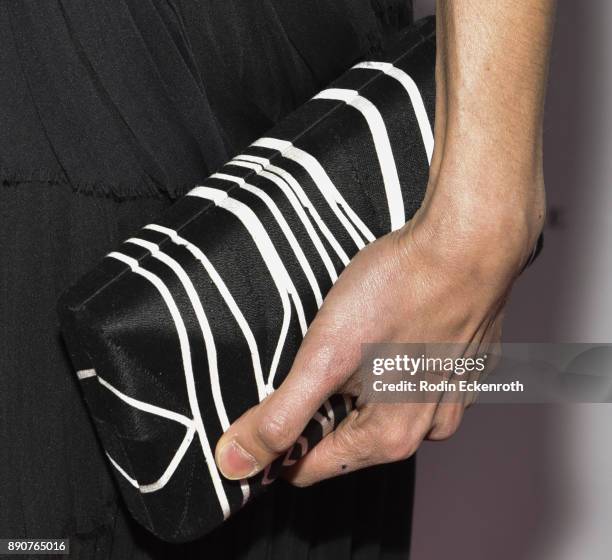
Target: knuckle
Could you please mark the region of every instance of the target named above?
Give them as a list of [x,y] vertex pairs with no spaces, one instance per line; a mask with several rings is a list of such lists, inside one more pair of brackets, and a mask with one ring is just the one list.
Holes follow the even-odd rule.
[[401,430],[393,429],[381,431],[378,435],[378,439],[382,448],[389,454],[396,453],[396,450],[404,446],[405,440],[404,434],[399,431]]
[[440,441],[448,439],[452,437],[456,433],[458,429],[460,424],[460,420],[453,418],[449,418],[438,424],[434,428],[430,437],[430,439],[434,439]]
[[311,368],[321,376],[323,381],[334,384],[342,380],[344,373],[343,358],[336,345],[328,341],[318,348],[317,355],[312,357],[309,367]]
[[382,442],[384,459],[388,462],[393,462],[405,459],[415,453],[418,446],[415,441],[410,435],[400,430],[393,430],[388,432],[381,438]]
[[348,351],[346,339],[342,340],[333,328],[327,326],[307,333],[306,338],[307,344],[303,347],[309,349],[300,358],[300,367],[317,382],[333,387],[344,381],[347,375],[354,367],[355,353]]
[[352,426],[334,433],[339,447],[347,451],[356,462],[361,463],[365,462],[371,457],[373,449],[370,437],[365,429],[359,426]]
[[381,418],[378,410],[371,409],[368,413],[363,414],[353,425],[350,435],[353,439],[352,447],[359,456],[362,463],[373,464],[394,462],[405,459],[414,454],[418,447],[420,440],[416,431],[414,434],[401,423],[389,420],[389,418]]
[[293,443],[290,432],[287,428],[287,423],[283,415],[279,414],[265,416],[257,426],[256,433],[257,438],[266,450],[275,454],[279,454],[288,449]]

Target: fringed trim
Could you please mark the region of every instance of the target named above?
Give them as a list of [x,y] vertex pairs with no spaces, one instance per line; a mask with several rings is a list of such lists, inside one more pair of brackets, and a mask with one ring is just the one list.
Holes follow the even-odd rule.
[[42,183],[51,186],[65,186],[70,188],[76,193],[94,197],[109,198],[116,200],[130,200],[148,198],[171,200],[177,199],[183,196],[193,188],[196,184],[170,185],[163,185],[157,184],[148,177],[142,177],[137,184],[110,184],[105,182],[71,181],[61,172],[54,172],[47,170],[31,170],[13,169],[0,167],[0,186],[5,187],[25,187],[29,184]]

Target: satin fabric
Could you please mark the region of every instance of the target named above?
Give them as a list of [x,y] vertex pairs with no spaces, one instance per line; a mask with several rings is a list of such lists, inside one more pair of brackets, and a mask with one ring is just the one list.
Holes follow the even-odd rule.
[[[411,9],[404,1],[283,2],[283,20],[275,12],[281,2],[113,2],[103,3],[48,0],[11,0],[0,4],[0,182],[0,314],[1,320],[0,353],[0,534],[7,537],[70,537],[72,558],[287,558],[405,558],[409,539],[414,467],[412,463],[372,470],[301,492],[282,485],[205,539],[184,547],[166,546],[137,526],[126,512],[82,402],[77,383],[62,346],[54,308],[58,295],[136,228],[154,219],[172,200],[183,193],[361,57],[394,41],[398,30],[410,23]],[[231,30],[235,39],[222,42]],[[334,49],[325,48],[335,38]]]
[[[63,330],[99,434],[131,512],[145,526],[163,539],[182,541],[202,537],[271,485],[278,469],[264,471],[260,477],[245,482],[224,480],[214,464],[213,452],[220,435],[249,408],[279,386],[289,370],[299,346],[325,295],[358,249],[409,221],[424,197],[433,145],[435,36],[433,20],[417,25],[400,43],[401,50],[362,63],[339,78],[187,194],[168,211],[121,244],[64,296],[59,308],[63,318]],[[284,458],[293,463],[349,413],[349,401],[336,396],[318,412],[302,442]]]

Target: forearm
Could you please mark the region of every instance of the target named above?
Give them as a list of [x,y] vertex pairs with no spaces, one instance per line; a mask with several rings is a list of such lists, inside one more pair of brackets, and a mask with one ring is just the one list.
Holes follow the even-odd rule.
[[544,214],[544,195],[542,171],[542,133],[543,105],[555,0],[438,0],[437,11],[438,23],[437,86],[435,148],[426,200],[419,218],[435,224],[436,229],[448,227],[470,235],[474,229],[494,237],[505,233],[509,243],[525,245],[525,253],[539,232]]
[[447,123],[448,143],[461,145],[477,143],[476,148],[498,148],[500,140],[512,150],[511,163],[521,167],[534,161],[536,166],[541,158],[541,139],[542,115],[554,5],[554,0],[438,0],[438,51],[439,79],[444,82],[445,95],[439,99],[444,104]]

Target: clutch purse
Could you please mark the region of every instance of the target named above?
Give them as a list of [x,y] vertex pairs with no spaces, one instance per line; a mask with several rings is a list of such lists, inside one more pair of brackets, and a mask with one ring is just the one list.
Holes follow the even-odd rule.
[[59,308],[62,330],[92,418],[122,494],[133,516],[157,536],[168,541],[186,541],[203,536],[269,486],[284,467],[294,463],[348,415],[352,400],[337,394],[324,404],[293,448],[257,477],[246,481],[227,481],[218,473],[213,455],[216,442],[233,421],[277,387],[287,373],[308,326],[335,280],[354,254],[376,238],[401,227],[416,211],[424,197],[433,145],[432,127],[435,91],[435,23],[429,18],[407,30],[392,52],[357,64],[172,206],[160,219],[136,232],[61,297]]

